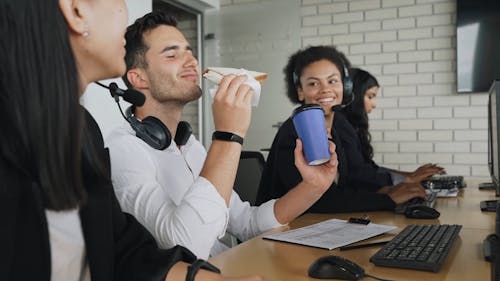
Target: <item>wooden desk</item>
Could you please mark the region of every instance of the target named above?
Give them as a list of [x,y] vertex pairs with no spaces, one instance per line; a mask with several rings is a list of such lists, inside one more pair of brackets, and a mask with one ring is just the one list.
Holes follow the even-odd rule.
[[381,247],[372,247],[346,251],[333,250],[331,251],[286,243],[266,240],[257,237],[239,245],[208,260],[219,267],[223,273],[229,276],[239,276],[253,274],[259,274],[273,280],[289,281],[302,280],[319,280],[308,277],[307,270],[310,264],[320,257],[326,255],[338,255],[349,259],[361,265],[367,273],[382,278],[397,280],[423,280],[427,281],[440,280],[490,280],[490,263],[484,261],[482,250],[482,242],[486,236],[494,231],[495,212],[481,212],[479,206],[481,200],[495,200],[494,191],[480,191],[477,187],[477,182],[470,182],[457,198],[438,198],[435,208],[441,212],[440,218],[436,220],[426,220],[408,219],[403,216],[388,212],[353,213],[347,214],[306,214],[293,221],[289,227],[285,227],[272,231],[276,232],[300,227],[332,218],[347,219],[352,216],[359,216],[368,214],[373,222],[380,224],[396,225],[398,229],[386,235],[368,240],[372,242],[389,238],[397,233],[408,224],[461,224],[463,227],[439,273],[374,266],[368,259]]

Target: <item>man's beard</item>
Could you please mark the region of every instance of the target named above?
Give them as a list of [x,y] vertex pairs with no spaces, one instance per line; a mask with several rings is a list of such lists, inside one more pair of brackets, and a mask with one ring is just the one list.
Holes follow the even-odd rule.
[[[155,87],[151,88],[151,93],[154,99],[161,103],[170,102],[175,102],[184,105],[192,101],[198,100],[201,96],[202,92],[201,88],[197,85],[193,85],[186,89],[183,87],[177,87],[180,85],[173,83],[168,83],[170,81],[166,81],[167,83],[160,83],[159,87]],[[168,88],[168,84],[176,86]]]
[[188,102],[198,100],[201,96],[202,95],[202,91],[200,87],[196,85],[196,86],[191,87],[187,92],[186,95],[186,99],[188,99],[187,103]]

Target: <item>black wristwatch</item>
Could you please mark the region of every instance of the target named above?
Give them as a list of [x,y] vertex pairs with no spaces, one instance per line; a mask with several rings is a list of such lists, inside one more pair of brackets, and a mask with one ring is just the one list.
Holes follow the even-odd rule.
[[213,272],[218,273],[220,273],[220,270],[218,268],[206,261],[201,259],[198,259],[190,265],[189,264],[186,277],[186,281],[194,281],[194,278],[196,274],[200,268]]
[[212,140],[216,140],[229,141],[240,143],[242,146],[243,144],[244,139],[240,136],[230,132],[219,131],[215,131],[212,136]]

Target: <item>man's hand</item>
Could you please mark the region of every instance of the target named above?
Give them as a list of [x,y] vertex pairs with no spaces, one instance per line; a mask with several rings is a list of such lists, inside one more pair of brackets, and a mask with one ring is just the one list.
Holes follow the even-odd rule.
[[326,163],[316,166],[312,166],[308,165],[303,154],[301,141],[297,138],[296,143],[296,147],[294,151],[295,164],[302,177],[302,181],[275,202],[274,211],[276,219],[282,224],[288,223],[303,213],[315,203],[331,186],[337,175],[337,169],[338,165],[337,156],[335,152],[335,144],[331,141],[329,145],[329,150],[331,154],[330,160]]
[[303,153],[303,148],[301,140],[297,138],[296,143],[296,147],[294,151],[295,160],[295,164],[301,175],[304,183],[314,187],[318,188],[321,193],[323,193],[331,186],[337,175],[338,169],[338,164],[337,155],[335,151],[336,146],[333,142],[329,142],[329,151],[331,156],[329,161],[321,165],[316,166],[312,166],[308,165]]
[[238,135],[244,138],[250,125],[251,113],[251,100],[253,93],[252,88],[244,83],[247,79],[246,75],[238,76],[231,74],[223,78],[214,97],[214,101],[212,105],[212,109],[215,126],[215,130],[230,132]]

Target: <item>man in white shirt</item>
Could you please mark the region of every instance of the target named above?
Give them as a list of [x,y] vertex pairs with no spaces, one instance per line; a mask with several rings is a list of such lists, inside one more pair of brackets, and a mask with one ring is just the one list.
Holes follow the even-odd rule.
[[[245,82],[246,76],[227,75],[221,82],[214,98],[213,109],[215,129],[221,133],[213,141],[208,152],[191,134],[184,145],[173,141],[163,150],[154,148],[136,136],[136,132],[127,124],[114,130],[106,141],[110,149],[113,183],[117,197],[123,210],[134,215],[153,235],[161,247],[167,248],[177,244],[187,247],[200,258],[207,258],[226,231],[231,233],[243,241],[271,229],[288,223],[306,210],[326,191],[337,174],[337,162],[334,143],[330,144],[331,160],[322,166],[308,166],[302,154],[302,143],[297,141],[296,164],[303,177],[303,182],[280,199],[269,201],[257,207],[250,206],[248,202],[243,202],[233,190],[233,186],[241,149],[241,142],[245,136],[250,123],[252,90]],[[185,104],[198,99],[201,95],[198,64],[185,37],[176,27],[176,19],[160,12],[153,12],[138,20],[128,28],[126,35],[127,69],[124,79],[128,87],[137,89],[146,95],[145,105],[135,108],[134,115],[138,122],[145,122],[155,117],[175,136]]]

